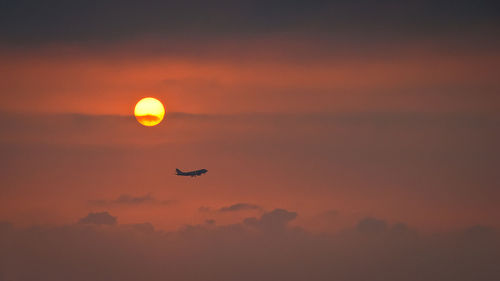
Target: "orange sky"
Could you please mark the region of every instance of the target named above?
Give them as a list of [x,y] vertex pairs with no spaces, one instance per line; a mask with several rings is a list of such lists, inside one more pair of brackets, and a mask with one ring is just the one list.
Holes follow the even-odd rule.
[[[373,280],[396,281],[500,281],[500,172],[500,53],[498,1],[414,0],[343,1],[205,0],[6,1],[0,7],[0,281],[164,281],[237,281],[262,280],[289,281],[340,281]],[[158,98],[167,111],[161,124],[149,128],[140,124],[133,115],[136,103],[144,97]],[[176,169],[187,171],[207,168],[207,173],[195,178],[177,176]]]
[[[324,227],[321,214],[334,209],[340,214],[330,227],[337,228],[369,214],[395,221],[405,221],[425,229],[439,229],[476,223],[497,224],[497,204],[491,199],[498,193],[494,187],[495,142],[498,138],[498,83],[493,71],[499,64],[499,57],[493,53],[447,52],[425,44],[399,46],[396,53],[385,49],[350,51],[314,47],[314,43],[298,45],[266,40],[249,42],[259,53],[244,45],[232,45],[204,56],[163,52],[152,55],[139,52],[131,45],[108,47],[101,51],[83,47],[48,46],[40,50],[2,51],[1,79],[3,131],[1,138],[6,153],[3,162],[6,187],[0,200],[2,219],[24,224],[69,222],[89,211],[110,210],[125,222],[149,221],[160,227],[170,229],[211,218],[228,223],[278,206],[301,213],[297,223],[316,229]],[[165,121],[155,128],[142,128],[131,116],[135,103],[144,96],[155,96],[164,102],[167,112]],[[172,174],[175,168],[187,169],[208,168],[209,174],[197,179],[178,178]],[[258,204],[262,209],[223,214],[216,209],[240,202]],[[153,196],[154,200],[139,204],[111,203],[123,194],[135,197]],[[106,200],[108,205],[91,205],[91,200]],[[318,59],[316,52],[324,52],[324,59]],[[200,212],[199,207],[208,207],[212,211]],[[276,50],[287,49],[285,55]]]
[[[128,115],[132,105],[142,96],[154,95],[164,99],[169,111],[178,112],[222,114],[248,112],[363,112],[367,111],[426,112],[494,112],[498,110],[498,101],[495,93],[498,89],[495,73],[500,59],[496,53],[466,51],[450,53],[437,46],[405,44],[396,49],[345,51],[341,49],[318,48],[314,43],[300,45],[254,39],[250,42],[241,42],[241,46],[220,47],[223,43],[210,43],[213,50],[219,46],[223,51],[197,56],[189,54],[176,55],[166,51],[152,55],[125,44],[98,51],[83,47],[48,46],[39,51],[32,50],[20,51],[2,50],[0,71],[4,77],[0,83],[0,89],[5,95],[1,107],[2,111],[26,112],[104,114]],[[251,44],[259,52],[254,52],[246,44]],[[325,54],[321,60],[317,58],[319,51]],[[281,55],[281,49],[289,52]]]

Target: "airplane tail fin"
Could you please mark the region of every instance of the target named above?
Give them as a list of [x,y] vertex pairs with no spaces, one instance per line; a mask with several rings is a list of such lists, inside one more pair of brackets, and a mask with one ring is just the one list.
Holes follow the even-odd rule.
[[179,174],[183,173],[181,170],[177,169],[176,168],[176,173]]

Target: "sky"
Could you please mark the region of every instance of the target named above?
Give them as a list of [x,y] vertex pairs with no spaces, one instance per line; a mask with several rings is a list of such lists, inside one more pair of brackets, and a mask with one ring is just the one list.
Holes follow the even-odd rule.
[[[256,1],[39,1],[19,0],[0,3],[0,249],[0,280],[357,280],[500,280],[500,173],[500,83],[497,76],[500,70],[500,8],[495,1]],[[166,106],[165,119],[155,127],[142,127],[133,116],[134,106],[142,97],[156,97]],[[208,173],[196,179],[174,176],[176,167],[184,171],[206,168]]]

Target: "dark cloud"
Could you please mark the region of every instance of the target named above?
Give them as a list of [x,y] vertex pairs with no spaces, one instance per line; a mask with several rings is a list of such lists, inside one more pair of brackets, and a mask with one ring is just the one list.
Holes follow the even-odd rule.
[[[368,218],[361,220],[355,228],[342,231],[336,234],[317,235],[297,230],[286,225],[298,215],[293,212],[278,209],[242,223],[217,226],[211,221],[201,225],[189,225],[176,231],[166,233],[155,229],[148,223],[109,226],[105,228],[90,224],[79,224],[56,227],[7,228],[0,228],[0,245],[2,249],[0,256],[0,276],[5,280],[69,280],[82,281],[86,280],[109,281],[148,280],[152,281],[169,279],[186,281],[205,280],[249,280],[286,280],[290,281],[309,280],[325,281],[329,280],[348,281],[376,280],[395,281],[417,281],[421,280],[438,281],[495,281],[500,279],[500,234],[493,229],[483,226],[476,226],[464,230],[430,235],[416,234],[408,235],[407,227],[399,224],[390,225],[382,219]],[[276,226],[284,230],[280,232],[268,232],[268,227],[274,230]]]
[[221,212],[230,212],[246,210],[259,210],[262,208],[258,205],[245,203],[238,203],[228,206],[222,207],[218,210]]
[[90,212],[86,217],[82,218],[77,223],[84,224],[107,225],[113,225],[117,224],[117,218],[113,216],[112,216],[107,212],[95,212],[97,213]]
[[220,0],[207,2],[198,0],[184,1],[119,1],[113,0],[101,2],[75,1],[68,2],[56,0],[46,1],[20,0],[22,1],[5,1],[0,12],[0,34],[3,42],[25,42],[115,40],[123,40],[133,37],[151,35],[166,37],[204,37],[229,35],[234,37],[265,33],[292,32],[318,33],[324,36],[331,35],[341,36],[349,32],[371,37],[386,33],[410,37],[424,32],[435,33],[446,31],[450,32],[459,27],[464,30],[486,25],[493,27],[498,25],[497,9],[494,1],[481,1],[477,2],[441,0],[407,1],[403,3],[391,0],[375,1],[288,1],[286,6],[278,0],[268,1],[258,0],[230,1]]
[[297,217],[297,213],[288,211],[283,209],[276,209],[272,211],[264,213],[260,219],[254,218],[248,218],[243,221],[245,225],[257,228],[263,230],[267,232],[281,232],[286,230],[289,222],[293,220]]

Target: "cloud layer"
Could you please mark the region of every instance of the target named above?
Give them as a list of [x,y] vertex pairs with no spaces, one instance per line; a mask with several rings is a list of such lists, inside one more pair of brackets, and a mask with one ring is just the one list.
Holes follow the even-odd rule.
[[[367,218],[360,221],[357,226],[329,235],[315,235],[287,225],[296,217],[296,213],[281,209],[276,209],[257,218],[247,219],[241,223],[219,226],[213,221],[200,225],[189,225],[173,232],[156,231],[152,225],[147,223],[121,225],[111,224],[79,224],[56,227],[33,227],[26,229],[17,229],[8,224],[0,224],[0,263],[0,277],[4,280],[37,280],[41,281],[84,280],[106,281],[148,280],[152,281],[165,279],[190,281],[201,280],[319,280],[359,281],[366,280],[407,281],[427,280],[432,281],[494,281],[500,279],[500,236],[492,229],[478,226],[455,232],[444,233],[437,235],[423,235],[401,224],[391,225],[381,219]],[[103,217],[113,217],[106,213],[101,213]],[[97,216],[90,213],[86,218]]]
[[21,0],[10,2],[3,6],[0,16],[2,42],[29,43],[61,41],[122,40],[127,38],[148,35],[170,37],[188,33],[192,36],[207,37],[229,35],[234,37],[249,36],[258,33],[311,32],[335,33],[337,37],[351,33],[372,37],[391,34],[407,37],[429,33],[451,32],[456,25],[477,28],[485,25],[498,26],[498,20],[494,12],[494,1],[482,1],[473,4],[469,1],[451,1],[447,0],[429,1],[406,1],[404,5],[390,0],[383,0],[375,2],[365,0],[354,3],[350,1],[289,1],[286,6],[279,1],[245,0],[236,2],[221,0],[208,2],[198,0],[184,1],[150,1],[146,4],[139,4],[135,1],[121,1],[111,0],[98,3],[90,3],[86,1],[75,1],[70,4],[63,1],[43,1]]

